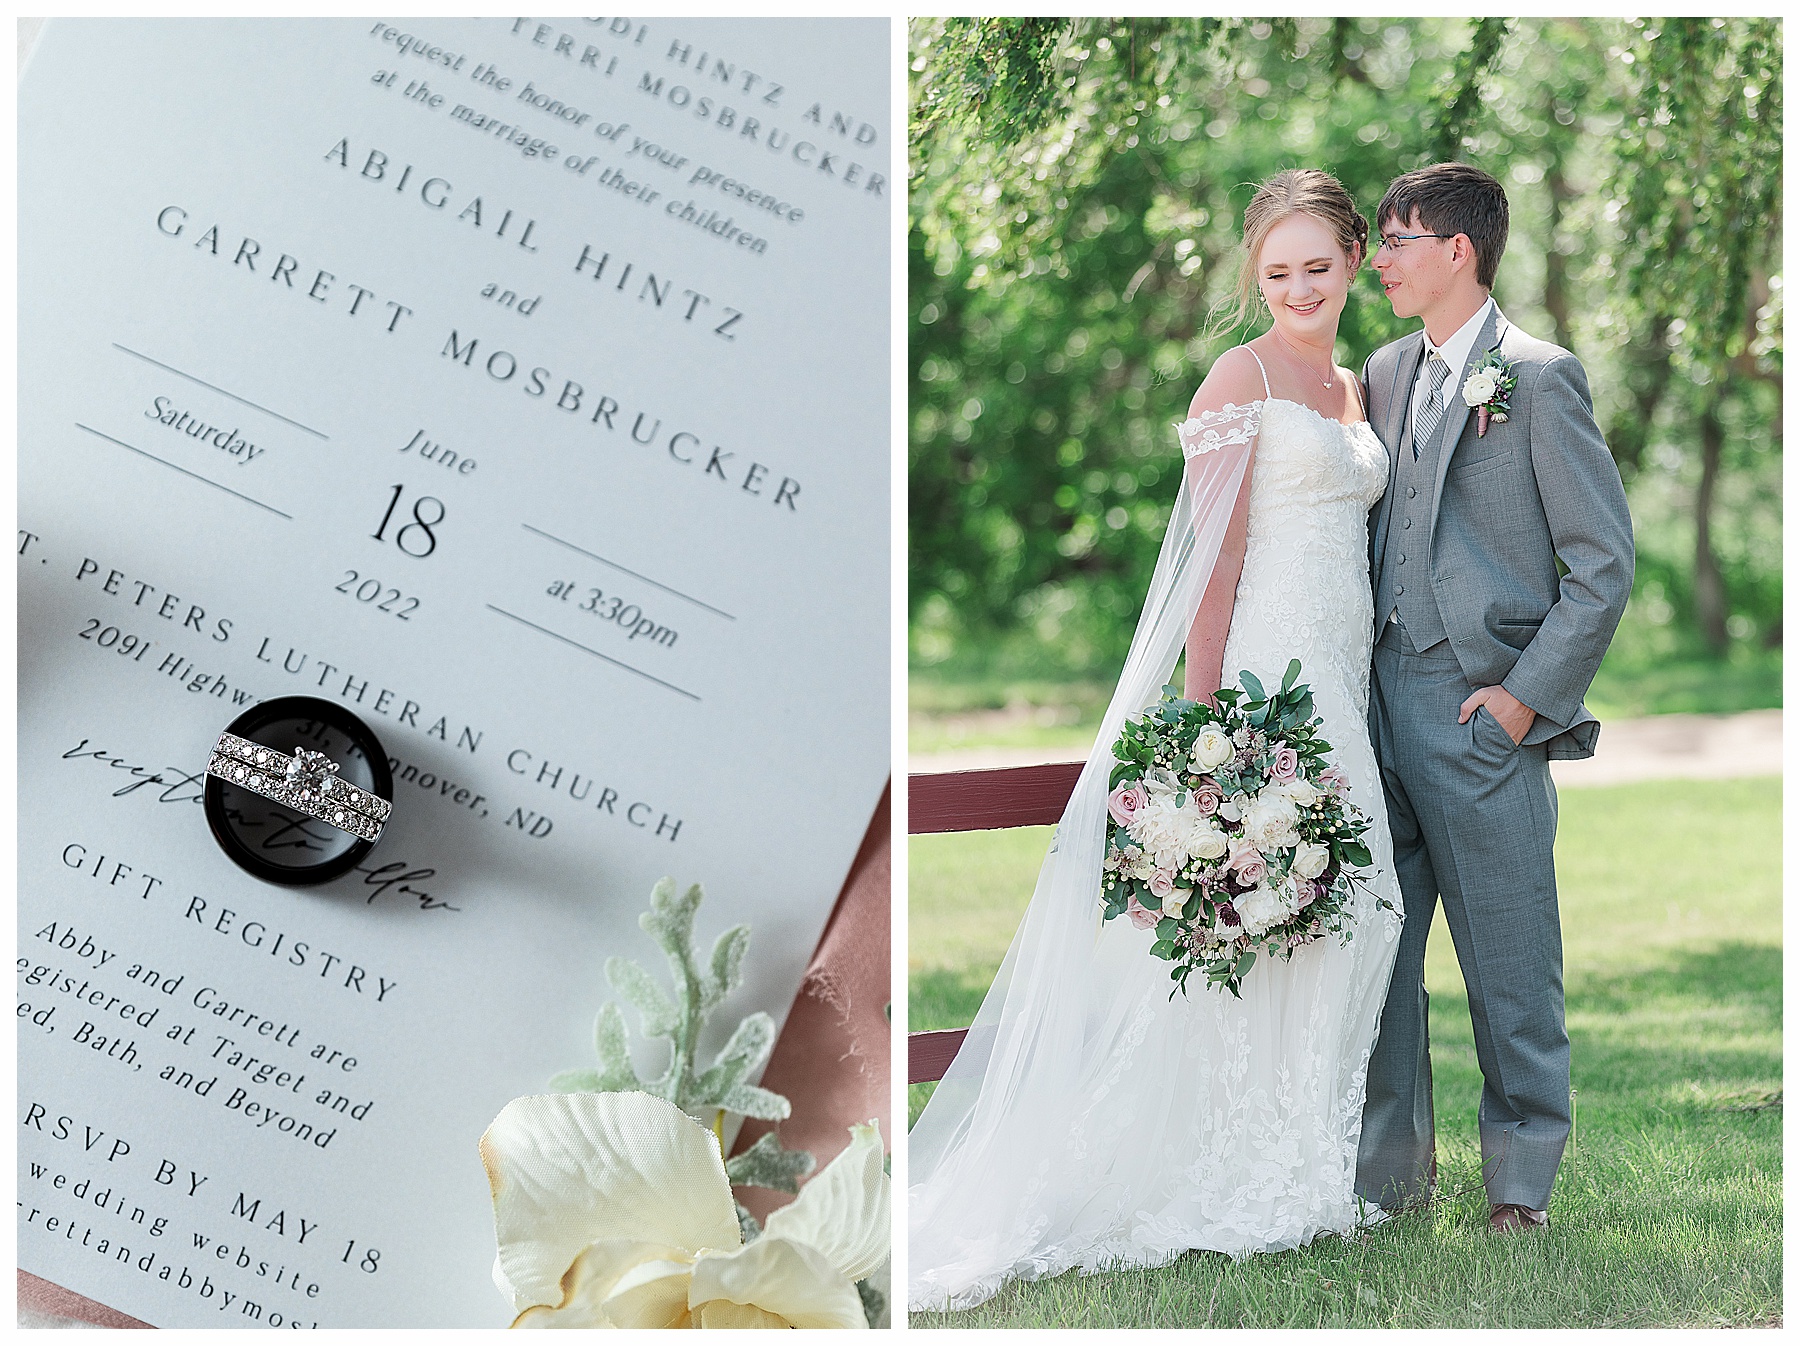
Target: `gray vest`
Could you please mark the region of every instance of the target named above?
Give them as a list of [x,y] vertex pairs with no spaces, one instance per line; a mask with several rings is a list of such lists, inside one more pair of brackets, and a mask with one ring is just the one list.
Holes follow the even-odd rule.
[[[1447,637],[1431,584],[1429,549],[1430,521],[1428,517],[1444,433],[1452,420],[1447,409],[1431,442],[1420,444],[1416,461],[1413,452],[1412,388],[1408,389],[1407,416],[1398,450],[1393,499],[1376,592],[1376,611],[1379,619],[1396,610],[1414,648],[1423,651]],[[1454,376],[1446,385],[1455,388]]]

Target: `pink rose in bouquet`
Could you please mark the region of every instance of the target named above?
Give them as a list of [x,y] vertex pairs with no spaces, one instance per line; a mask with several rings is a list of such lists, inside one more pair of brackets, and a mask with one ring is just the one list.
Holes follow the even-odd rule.
[[1299,756],[1295,749],[1284,744],[1276,750],[1270,772],[1271,778],[1279,781],[1288,782],[1294,780],[1298,772]]
[[1203,816],[1214,816],[1223,800],[1223,789],[1214,781],[1209,778],[1204,780],[1192,790],[1192,798],[1196,809]]
[[1337,765],[1333,764],[1320,773],[1317,783],[1340,796],[1347,794],[1350,782],[1343,772]]
[[1159,900],[1165,900],[1172,895],[1175,890],[1172,873],[1165,868],[1158,868],[1153,873],[1147,884],[1153,895],[1157,896]]
[[1240,838],[1233,842],[1227,862],[1227,867],[1235,872],[1244,884],[1259,884],[1267,875],[1267,862],[1261,852],[1251,843]]
[[1127,903],[1126,914],[1133,925],[1140,930],[1154,927],[1159,921],[1159,914],[1144,908],[1133,895]]
[[1122,785],[1113,790],[1108,798],[1108,810],[1114,821],[1121,826],[1128,826],[1148,803],[1148,793],[1141,781],[1129,786]]

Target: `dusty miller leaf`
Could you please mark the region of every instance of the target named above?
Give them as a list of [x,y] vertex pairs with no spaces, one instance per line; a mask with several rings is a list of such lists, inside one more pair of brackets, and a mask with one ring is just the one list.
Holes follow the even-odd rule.
[[720,1100],[718,1105],[728,1111],[763,1120],[784,1120],[790,1115],[791,1107],[787,1099],[781,1095],[754,1085],[739,1084],[733,1088]]
[[703,899],[703,891],[699,884],[693,885],[679,898],[675,898],[673,880],[663,879],[653,888],[651,910],[639,916],[640,927],[653,936],[664,949],[672,964],[681,964],[686,971],[691,971],[692,959],[691,951],[692,931],[696,912]]
[[760,1137],[751,1147],[727,1161],[725,1170],[732,1186],[755,1186],[788,1193],[797,1193],[799,1180],[812,1172],[816,1165],[815,1157],[808,1151],[783,1149],[775,1133],[769,1132]]
[[764,1062],[772,1050],[774,1038],[774,1025],[769,1015],[759,1012],[746,1017],[717,1056],[713,1065],[696,1083],[696,1098],[700,1106],[725,1106],[722,1100],[752,1070]]
[[734,1201],[735,1210],[741,1237],[745,1244],[753,1242],[762,1235],[762,1230],[754,1215],[740,1203]]
[[556,1092],[607,1092],[600,1073],[591,1069],[576,1069],[558,1073],[549,1080],[549,1088]]
[[866,1279],[856,1282],[856,1288],[862,1301],[866,1321],[872,1329],[878,1324],[887,1307],[887,1297]]
[[680,1017],[677,1007],[641,966],[627,959],[614,957],[607,960],[606,974],[614,989],[641,1012],[644,1036],[668,1036],[676,1030]]
[[709,1010],[741,982],[741,966],[750,938],[749,926],[736,926],[721,934],[710,952],[710,975],[703,975],[693,958],[692,943],[696,912],[704,899],[703,889],[695,884],[677,898],[673,879],[664,878],[653,887],[650,910],[640,916],[638,924],[658,941],[670,964],[673,996],[636,962],[617,956],[606,961],[606,976],[621,997],[640,1011],[644,1036],[668,1038],[671,1054],[666,1072],[655,1081],[641,1081],[632,1063],[624,1016],[616,1003],[604,1006],[595,1020],[594,1043],[601,1068],[567,1071],[557,1075],[550,1086],[560,1090],[610,1092],[641,1090],[665,1099],[705,1122],[719,1109],[765,1120],[785,1119],[791,1106],[781,1094],[743,1083],[745,1077],[766,1061],[773,1047],[774,1024],[767,1013],[745,1016],[703,1076],[695,1077],[696,1048]]
[[595,1086],[598,1091],[609,1092],[636,1091],[644,1089],[629,1055],[626,1025],[623,1015],[616,1004],[608,1003],[596,1017],[594,1036],[596,1053],[601,1065],[600,1075],[601,1083]]
[[709,1009],[724,999],[741,981],[741,963],[749,944],[750,928],[745,924],[728,929],[715,943],[711,955],[711,973],[702,995],[702,1007]]

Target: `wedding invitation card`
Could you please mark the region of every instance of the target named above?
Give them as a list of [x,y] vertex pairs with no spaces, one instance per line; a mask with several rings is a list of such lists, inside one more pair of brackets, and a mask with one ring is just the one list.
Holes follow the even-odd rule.
[[[608,955],[661,962],[636,920],[659,876],[707,885],[698,938],[750,921],[748,979],[715,1020],[786,1010],[888,776],[889,230],[900,170],[892,138],[885,20],[473,19],[51,22],[24,69],[20,117],[18,1248],[22,1268],[161,1327],[493,1326],[511,1316],[493,1284],[490,1197],[475,1143],[503,1104],[588,1064]],[[288,694],[333,700],[378,734],[394,775],[392,815],[380,844],[349,876],[313,889],[251,879],[214,845],[200,803],[209,748],[247,706]]]

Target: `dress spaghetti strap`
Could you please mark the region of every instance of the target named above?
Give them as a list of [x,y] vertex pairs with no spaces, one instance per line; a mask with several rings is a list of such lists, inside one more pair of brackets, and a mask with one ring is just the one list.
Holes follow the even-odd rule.
[[1261,362],[1260,358],[1252,348],[1247,345],[1242,347],[1246,352],[1251,354],[1256,361],[1262,374],[1263,381],[1265,386],[1265,399],[1272,399],[1272,392],[1267,378],[1266,369]]

